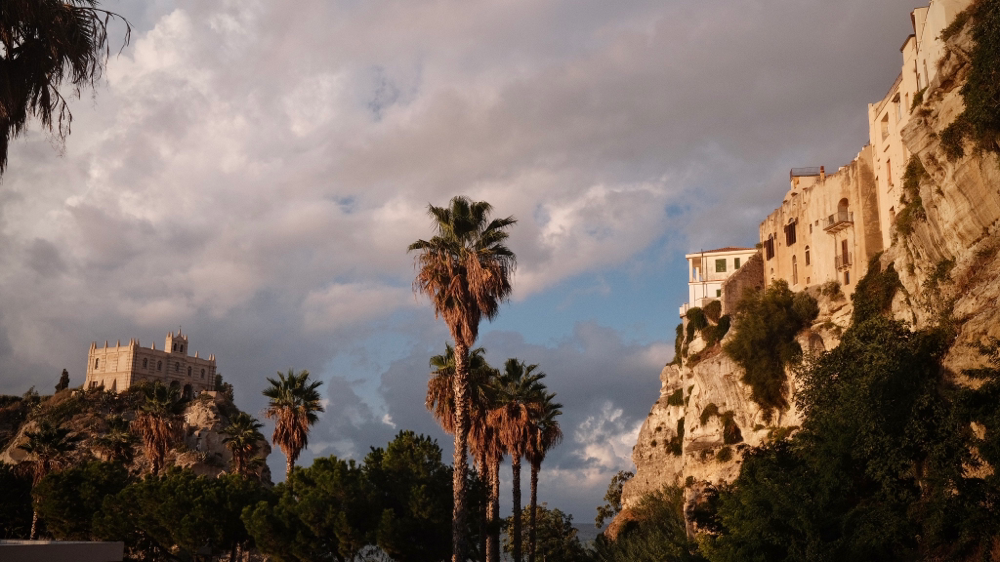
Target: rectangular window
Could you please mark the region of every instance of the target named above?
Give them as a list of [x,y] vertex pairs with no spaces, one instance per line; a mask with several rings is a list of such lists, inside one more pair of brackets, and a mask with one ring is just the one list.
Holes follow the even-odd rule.
[[889,135],[889,117],[888,112],[883,118],[880,123],[881,127],[881,135],[883,142]]
[[770,234],[768,238],[764,243],[765,257],[766,260],[771,260],[774,256],[774,246],[773,242],[774,242],[773,238]]
[[734,259],[734,270],[738,270],[740,267],[740,265],[741,259],[738,257]]
[[716,261],[715,259],[716,272],[726,272],[726,260],[724,259],[717,259]]
[[786,239],[786,245],[789,246],[794,245],[796,241],[796,222],[794,221],[784,227]]
[[716,298],[721,297],[721,289],[717,289],[716,292]]
[[892,173],[891,164],[891,160],[886,159],[886,172],[887,184],[891,189],[893,186]]
[[850,283],[850,273],[849,271],[845,271],[844,277],[845,281],[844,285],[849,285]]

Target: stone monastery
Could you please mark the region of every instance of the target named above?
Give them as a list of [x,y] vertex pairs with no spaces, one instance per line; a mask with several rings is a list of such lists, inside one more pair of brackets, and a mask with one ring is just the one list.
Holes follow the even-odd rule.
[[191,397],[205,390],[213,390],[215,385],[216,365],[215,355],[209,355],[208,359],[200,358],[198,352],[190,357],[188,337],[179,331],[168,333],[163,350],[157,350],[154,343],[148,348],[141,347],[138,340],[132,339],[125,347],[119,342],[112,348],[106,341],[102,349],[95,341],[90,347],[84,388],[89,389],[102,387],[110,391],[120,392],[139,382],[148,381],[157,381],[180,388],[184,396]]
[[723,311],[731,311],[747,286],[765,287],[777,280],[785,280],[793,291],[833,281],[838,282],[846,296],[853,293],[855,283],[866,273],[869,259],[891,246],[893,228],[902,193],[902,178],[910,155],[902,140],[901,131],[911,118],[911,109],[919,103],[927,86],[938,87],[938,62],[946,52],[940,33],[973,0],[932,0],[928,6],[915,9],[911,14],[912,34],[907,37],[901,48],[903,62],[901,72],[881,101],[868,105],[869,142],[850,163],[829,174],[824,167],[792,169],[789,174],[790,188],[779,207],[759,225],[759,250],[732,248],[689,254],[689,301],[679,308],[682,318],[690,307],[700,307],[715,299],[722,300]]

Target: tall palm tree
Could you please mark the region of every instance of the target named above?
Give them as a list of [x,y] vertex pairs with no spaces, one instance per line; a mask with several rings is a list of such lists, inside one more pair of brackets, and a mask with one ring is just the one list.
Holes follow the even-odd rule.
[[[485,349],[480,347],[471,351],[468,361],[470,370],[469,444],[480,475],[488,476],[494,457],[502,456],[503,452],[495,433],[486,421],[494,399],[493,385],[498,374],[484,359]],[[447,434],[455,433],[454,380],[456,370],[454,348],[447,343],[445,354],[431,357],[430,365],[433,369],[428,385],[426,405]],[[491,485],[482,523],[481,550],[486,553],[486,562],[499,562],[499,528],[495,522],[499,520],[498,499]]]
[[454,342],[455,376],[453,381],[454,409],[453,508],[452,534],[453,562],[465,562],[466,489],[469,417],[469,375],[468,353],[477,339],[479,324],[483,317],[492,320],[497,315],[500,303],[508,299],[511,293],[511,280],[516,264],[516,257],[505,244],[508,237],[507,229],[517,222],[513,217],[489,220],[493,208],[486,202],[474,202],[462,195],[451,199],[449,208],[429,205],[428,211],[435,222],[436,234],[429,240],[418,240],[408,247],[409,252],[419,252],[414,260],[417,272],[413,291],[430,297],[436,316],[444,318]]
[[134,446],[140,439],[131,431],[129,421],[121,415],[112,415],[107,418],[108,428],[107,432],[94,438],[95,448],[101,452],[107,460],[124,464],[130,464],[134,457]]
[[142,389],[142,402],[132,423],[132,427],[142,438],[146,455],[150,460],[152,473],[157,475],[162,468],[167,452],[180,435],[183,423],[182,416],[185,406],[181,401],[178,389],[173,386],[168,387],[157,381],[150,385],[145,385]]
[[545,392],[539,408],[531,422],[529,440],[525,455],[531,465],[530,488],[529,535],[529,562],[535,562],[536,554],[536,522],[538,473],[548,451],[555,447],[561,441],[563,436],[560,425],[556,418],[562,414],[561,410],[562,405],[554,402],[555,394]]
[[[39,426],[37,431],[26,431],[27,443],[18,446],[19,448],[34,456],[34,460],[27,461],[23,464],[31,472],[33,489],[50,472],[61,467],[68,453],[76,449],[77,443],[83,438],[67,429],[55,426],[44,420]],[[35,540],[37,533],[38,514],[37,501],[34,508],[29,540]]]
[[270,386],[261,393],[271,400],[265,411],[265,417],[275,420],[275,427],[272,437],[273,444],[279,446],[286,457],[286,482],[291,483],[290,476],[295,463],[302,449],[307,448],[309,427],[318,421],[318,413],[325,411],[317,388],[322,385],[322,381],[309,381],[309,371],[303,370],[296,374],[293,369],[289,369],[287,375],[278,372],[278,380],[267,378]]
[[83,87],[92,87],[102,73],[107,57],[107,23],[111,17],[121,19],[126,25],[126,45],[130,31],[129,23],[120,16],[98,8],[98,0],[3,0],[0,16],[0,132],[0,175],[6,167],[9,141],[23,132],[29,117],[34,117],[50,130],[56,125],[57,136],[62,139],[70,132],[71,114],[65,98],[58,88],[65,80],[78,97]]
[[256,418],[244,412],[240,412],[230,419],[230,424],[222,429],[222,433],[228,436],[222,440],[232,455],[232,468],[235,473],[245,477],[248,473],[253,460],[257,455],[260,449],[260,441],[265,439],[259,430],[264,426]]
[[506,361],[503,371],[498,380],[497,405],[489,414],[489,424],[494,426],[504,447],[511,457],[512,473],[513,521],[511,532],[513,562],[521,562],[521,490],[520,483],[521,459],[525,454],[531,439],[532,420],[538,417],[545,390],[540,381],[545,377],[544,373],[536,372],[538,365],[528,365],[514,357]]

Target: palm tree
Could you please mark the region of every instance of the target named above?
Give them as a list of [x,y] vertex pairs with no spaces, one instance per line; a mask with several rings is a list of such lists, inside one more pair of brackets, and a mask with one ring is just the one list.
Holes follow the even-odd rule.
[[555,393],[544,393],[537,415],[532,421],[531,425],[528,445],[525,451],[525,455],[531,466],[530,491],[529,532],[529,562],[535,562],[536,548],[536,525],[538,473],[548,451],[555,447],[561,441],[563,436],[560,425],[556,419],[561,413],[562,404],[554,403]]
[[[43,478],[53,470],[58,469],[65,462],[66,454],[76,449],[77,444],[83,437],[72,433],[69,429],[54,426],[47,421],[43,421],[39,426],[37,431],[25,431],[28,442],[17,447],[34,456],[34,460],[23,463],[30,472],[32,477],[32,488],[36,487]],[[37,504],[34,508],[29,540],[35,540],[37,533],[38,513]]]
[[322,385],[322,381],[309,381],[310,372],[303,370],[297,374],[290,368],[287,374],[278,373],[279,380],[267,378],[270,386],[261,393],[271,401],[265,411],[266,418],[275,420],[275,427],[272,437],[272,443],[280,447],[286,458],[286,482],[291,483],[290,476],[295,463],[302,449],[307,448],[309,427],[318,421],[318,413],[325,411],[317,388]]
[[255,418],[244,412],[240,412],[230,419],[230,424],[221,430],[227,437],[222,441],[232,454],[232,468],[235,473],[246,477],[253,460],[257,455],[260,448],[259,442],[265,439],[259,430],[264,425]]
[[[488,476],[495,457],[501,457],[503,453],[495,432],[486,421],[488,412],[492,408],[494,391],[492,386],[498,374],[484,359],[485,349],[480,347],[471,351],[468,361],[470,370],[470,407],[469,442],[479,474]],[[428,385],[426,405],[447,434],[455,433],[454,380],[456,370],[454,348],[447,343],[445,354],[431,357],[430,365],[433,369]],[[497,498],[491,486],[485,513],[483,513],[481,540],[482,551],[486,553],[487,562],[497,562],[499,554],[499,528],[495,522],[499,518]],[[490,555],[491,550],[495,556]]]
[[146,455],[151,460],[151,473],[156,474],[162,469],[166,453],[179,437],[182,426],[182,416],[185,405],[180,401],[179,390],[173,386],[168,387],[157,381],[150,385],[146,385],[142,388],[143,400],[132,423],[132,427],[142,438]]
[[130,464],[134,457],[134,445],[138,442],[138,438],[130,429],[129,421],[120,415],[112,415],[107,419],[108,431],[94,439],[95,448],[102,452],[107,460],[124,464]]
[[126,45],[131,30],[128,22],[116,14],[98,8],[97,0],[3,0],[3,7],[0,11],[0,127],[0,175],[6,167],[9,141],[23,132],[29,117],[35,117],[51,131],[55,123],[58,138],[63,139],[69,134],[72,117],[64,96],[58,89],[61,83],[67,81],[78,97],[84,87],[92,87],[101,75],[108,55],[106,26],[110,18],[119,18],[126,24]]
[[506,361],[504,369],[498,380],[497,406],[490,412],[488,424],[494,426],[505,449],[511,455],[512,471],[513,519],[511,534],[514,562],[521,562],[521,492],[520,483],[521,459],[525,454],[532,436],[532,420],[537,418],[545,392],[544,387],[540,382],[546,375],[540,372],[535,372],[537,365],[528,365],[514,357]]
[[413,291],[430,297],[436,316],[444,319],[452,336],[456,361],[453,388],[454,401],[453,516],[452,526],[453,562],[465,562],[466,482],[468,468],[467,459],[469,418],[469,376],[468,353],[478,336],[479,323],[484,316],[491,320],[497,315],[500,303],[508,299],[511,292],[511,278],[516,265],[515,255],[504,245],[508,237],[507,228],[517,223],[513,217],[489,220],[493,208],[486,202],[474,202],[464,196],[455,196],[447,208],[429,205],[428,210],[435,222],[436,234],[429,240],[416,240],[407,250],[420,252],[415,259],[417,273]]

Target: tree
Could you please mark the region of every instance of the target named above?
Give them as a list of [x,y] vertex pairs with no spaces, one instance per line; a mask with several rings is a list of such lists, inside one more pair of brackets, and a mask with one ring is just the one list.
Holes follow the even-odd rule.
[[104,498],[119,493],[129,482],[128,472],[122,464],[94,461],[46,475],[36,488],[39,515],[44,521],[49,532],[58,540],[85,541],[93,540],[92,521],[95,515],[99,513]]
[[593,557],[594,562],[706,562],[698,552],[698,545],[687,536],[684,512],[684,498],[683,489],[676,487],[665,487],[642,498],[634,510],[635,519],[623,528],[614,541],[609,541],[601,534],[596,542]]
[[[67,454],[75,449],[82,437],[73,433],[67,428],[57,427],[46,421],[41,421],[37,431],[26,431],[27,443],[18,446],[35,458],[31,461],[27,461],[23,464],[32,476],[32,488],[36,488],[43,478],[53,470],[60,468],[65,463]],[[34,511],[29,539],[34,540],[37,536],[39,513],[37,508],[38,496],[35,497],[36,507]]]
[[166,453],[178,438],[181,430],[184,405],[181,401],[176,387],[167,387],[158,381],[150,385],[144,385],[142,389],[143,400],[132,423],[132,427],[138,432],[143,441],[145,453],[151,464],[151,473],[156,474],[162,469]]
[[634,477],[634,473],[630,471],[620,470],[611,480],[608,489],[604,497],[605,504],[597,508],[597,515],[595,519],[595,527],[602,528],[606,520],[613,519],[616,515],[622,511],[622,507],[621,498],[624,484]]
[[126,24],[126,45],[131,30],[128,22],[116,14],[100,9],[96,0],[4,0],[0,15],[0,159],[0,176],[4,172],[7,162],[9,141],[23,133],[28,117],[35,117],[50,131],[55,127],[57,137],[62,140],[69,134],[72,117],[65,97],[57,88],[67,81],[78,97],[84,88],[93,86],[100,77],[107,59],[107,24],[110,18],[120,19]]
[[278,380],[267,378],[270,386],[261,393],[271,400],[264,413],[267,418],[275,420],[275,427],[272,437],[272,442],[281,448],[287,459],[286,472],[286,482],[290,479],[293,467],[302,449],[307,448],[309,427],[316,423],[318,419],[317,413],[324,411],[317,388],[322,385],[322,381],[309,381],[309,371],[303,370],[296,374],[293,369],[289,369],[287,374],[278,373]]
[[448,541],[451,531],[450,495],[452,470],[441,462],[442,452],[436,442],[430,438],[410,431],[401,431],[385,450],[374,447],[365,459],[363,471],[381,507],[381,512],[376,531],[376,544],[396,562],[436,562],[447,558],[450,551]]
[[242,476],[247,476],[254,460],[257,456],[260,449],[260,442],[265,439],[259,430],[263,425],[255,418],[244,412],[240,412],[231,418],[229,425],[222,429],[222,433],[226,435],[223,442],[232,454],[232,466],[233,472]]
[[430,297],[436,317],[442,317],[449,328],[453,340],[456,360],[454,386],[455,413],[452,538],[452,562],[465,562],[465,542],[462,534],[466,519],[466,496],[469,395],[469,366],[466,359],[478,335],[479,323],[484,316],[491,321],[497,315],[500,303],[508,299],[512,290],[511,280],[516,264],[516,257],[505,244],[509,235],[506,230],[517,221],[512,217],[489,220],[493,208],[486,202],[474,202],[464,196],[455,196],[447,208],[429,206],[428,210],[435,223],[436,235],[429,240],[418,240],[408,247],[408,252],[418,252],[415,261],[417,272],[413,290]]
[[530,487],[529,533],[529,562],[535,562],[536,556],[536,534],[537,495],[538,475],[541,464],[550,450],[561,442],[563,436],[560,425],[556,418],[562,414],[561,410],[562,405],[554,402],[555,393],[543,393],[540,405],[531,421],[528,445],[524,452],[531,466]]
[[31,483],[29,478],[16,466],[0,462],[0,490],[4,490],[0,495],[0,539],[22,539],[29,537],[33,516],[33,508],[31,496]]
[[124,464],[131,464],[134,458],[134,446],[140,439],[130,430],[130,422],[121,415],[116,414],[107,417],[108,431],[94,438],[94,447],[101,452],[108,461]]
[[539,365],[528,365],[514,357],[506,361],[504,369],[497,382],[497,396],[496,407],[490,412],[489,423],[495,427],[501,442],[511,457],[512,473],[513,517],[512,525],[513,557],[515,562],[521,562],[521,489],[520,485],[521,459],[525,454],[531,439],[532,419],[538,417],[545,394],[544,386],[539,381],[546,376],[542,372],[534,373]]
[[[549,509],[545,502],[537,507],[537,547],[536,551],[539,558],[545,562],[586,562],[590,559],[586,550],[581,543],[577,535],[577,531],[572,522],[572,515],[567,514],[556,508]],[[504,551],[511,555],[514,545],[510,534],[504,542]],[[522,549],[530,549],[530,539],[522,538]],[[513,525],[513,516],[506,519],[506,524],[509,529]],[[531,517],[527,507],[521,517]]]
[[66,369],[63,369],[58,382],[54,389],[58,392],[67,389],[69,386],[70,380],[68,372]]
[[[486,562],[497,562],[499,558],[499,465],[504,452],[496,432],[488,422],[488,412],[492,409],[495,396],[494,382],[498,374],[484,359],[485,349],[480,347],[472,350],[468,360],[470,375],[469,443],[479,474],[485,476],[489,490],[482,515],[481,548],[486,554]],[[455,404],[454,395],[455,361],[454,348],[446,343],[446,354],[434,356],[430,359],[430,365],[433,369],[428,385],[426,405],[447,434],[455,434]]]

